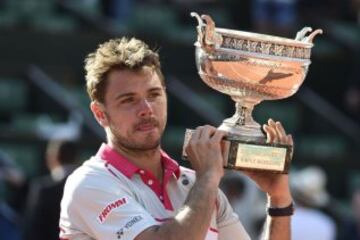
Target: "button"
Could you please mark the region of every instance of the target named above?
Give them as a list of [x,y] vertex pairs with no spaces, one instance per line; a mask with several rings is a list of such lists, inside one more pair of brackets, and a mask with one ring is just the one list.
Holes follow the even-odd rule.
[[148,185],[152,185],[153,184],[153,180],[149,179],[151,180],[148,180],[147,184],[148,182]]
[[187,179],[183,179],[182,182],[183,186],[184,184],[185,186],[189,184],[189,180]]
[[143,174],[142,175],[146,172],[143,170],[138,171],[141,173],[139,174]]
[[159,196],[159,199],[162,200],[163,200],[163,196]]
[[182,174],[182,184],[185,186],[189,184],[190,183],[188,177],[184,174]]

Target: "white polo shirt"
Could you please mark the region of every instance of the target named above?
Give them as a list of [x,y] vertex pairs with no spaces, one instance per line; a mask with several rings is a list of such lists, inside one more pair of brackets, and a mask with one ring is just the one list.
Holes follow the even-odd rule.
[[[139,168],[105,144],[103,144],[96,155],[87,161],[72,174],[67,179],[61,204],[60,227],[60,240],[83,240],[88,239],[109,240],[113,239],[132,240],[143,231],[151,226],[160,225],[175,216],[183,205],[195,181],[194,171],[180,166],[165,153],[161,151],[161,158],[164,171],[162,184],[151,173]],[[224,194],[219,190],[216,207],[205,240],[246,240],[250,239],[227,200]]]

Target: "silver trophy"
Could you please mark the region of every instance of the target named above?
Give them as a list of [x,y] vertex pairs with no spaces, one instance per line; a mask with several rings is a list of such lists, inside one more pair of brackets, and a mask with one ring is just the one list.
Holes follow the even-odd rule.
[[[219,28],[215,27],[214,21],[207,15],[200,16],[193,12],[191,16],[196,17],[199,25],[197,26],[198,38],[195,44],[196,50],[196,63],[199,75],[206,84],[214,89],[230,96],[236,103],[236,112],[231,118],[225,119],[218,128],[230,133],[225,139],[227,163],[225,167],[238,169],[257,170],[263,170],[278,173],[287,173],[289,167],[291,146],[276,144],[267,144],[265,135],[261,130],[261,126],[252,118],[253,107],[264,100],[275,100],[289,97],[296,93],[304,80],[308,71],[310,60],[313,39],[318,34],[323,32],[319,29],[314,31],[308,26],[298,32],[295,39],[291,39],[261,34]],[[193,130],[186,130],[184,148],[191,136]],[[187,155],[183,150],[185,160]]]

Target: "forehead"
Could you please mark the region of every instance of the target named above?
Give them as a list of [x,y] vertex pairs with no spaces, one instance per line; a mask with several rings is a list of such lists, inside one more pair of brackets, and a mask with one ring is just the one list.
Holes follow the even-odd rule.
[[117,95],[123,93],[135,93],[139,91],[146,91],[149,89],[156,87],[163,87],[160,78],[156,72],[156,71],[149,67],[144,67],[136,71],[128,70],[120,70],[116,69],[111,71],[108,75],[107,94],[111,96],[115,93]]

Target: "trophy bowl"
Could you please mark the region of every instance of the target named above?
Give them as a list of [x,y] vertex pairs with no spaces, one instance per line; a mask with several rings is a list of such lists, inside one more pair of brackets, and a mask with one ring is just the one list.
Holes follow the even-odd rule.
[[310,63],[311,50],[313,46],[313,39],[317,34],[322,33],[320,29],[313,31],[310,27],[306,27],[299,31],[294,39],[227,29],[215,27],[214,21],[207,15],[200,16],[193,11],[190,15],[197,18],[198,24],[197,28],[198,36],[196,44],[196,63],[199,75],[206,84],[214,89],[230,96],[236,103],[236,112],[231,118],[225,119],[219,128],[228,132],[237,138],[247,141],[265,142],[265,137],[258,123],[253,120],[252,113],[254,106],[264,100],[273,100],[286,98],[297,92],[307,74]]
[[[296,93],[306,77],[310,63],[311,50],[313,46],[313,39],[317,34],[322,33],[320,29],[313,31],[310,27],[306,27],[299,31],[294,39],[284,38],[275,36],[246,32],[220,28],[216,28],[213,20],[207,15],[200,16],[194,12],[190,14],[198,19],[196,50],[196,63],[199,75],[204,82],[213,89],[228,95],[236,102],[236,112],[231,118],[225,119],[218,128],[228,133],[223,142],[223,149],[225,161],[224,167],[239,170],[245,170],[262,171],[285,174],[288,172],[292,153],[292,146],[284,145],[277,143],[266,143],[266,138],[259,124],[253,119],[252,114],[254,106],[264,100],[274,100],[286,98]],[[194,130],[186,129],[183,151],[183,158],[188,159],[185,150]]]

